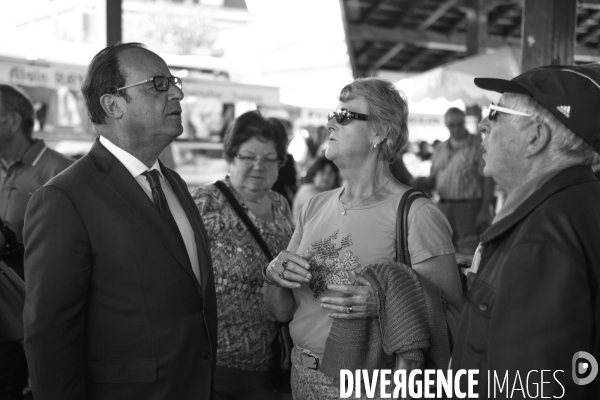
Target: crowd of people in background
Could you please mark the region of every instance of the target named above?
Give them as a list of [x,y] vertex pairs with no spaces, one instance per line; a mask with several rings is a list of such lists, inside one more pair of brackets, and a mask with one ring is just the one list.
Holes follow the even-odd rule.
[[[159,154],[183,132],[180,103],[185,93],[184,81],[172,75],[163,59],[137,42],[107,46],[91,60],[82,89],[90,119],[99,135],[90,152],[74,163],[32,136],[35,107],[17,87],[0,84],[0,399],[22,399],[26,385],[34,399],[274,399],[273,387],[290,391],[294,400],[340,399],[340,370],[389,368],[409,372],[425,368],[482,370],[476,392],[484,399],[488,389],[485,371],[521,372],[534,370],[571,371],[572,355],[582,351],[600,360],[600,246],[600,183],[593,172],[600,162],[600,68],[596,66],[539,67],[510,80],[475,79],[480,88],[504,93],[472,134],[465,128],[465,112],[451,107],[443,117],[450,139],[435,143],[419,142],[413,157],[421,164],[417,177],[405,165],[408,136],[408,102],[391,82],[377,78],[358,78],[341,89],[336,107],[308,142],[311,158],[299,167],[287,149],[294,134],[292,123],[250,111],[238,116],[224,134],[223,153],[229,171],[219,181],[191,189],[178,174],[160,161]],[[583,375],[579,384],[568,373],[546,386],[544,394],[573,399],[598,398],[600,379]],[[467,280],[457,262],[460,252],[472,259]],[[497,185],[509,195],[496,214]]]

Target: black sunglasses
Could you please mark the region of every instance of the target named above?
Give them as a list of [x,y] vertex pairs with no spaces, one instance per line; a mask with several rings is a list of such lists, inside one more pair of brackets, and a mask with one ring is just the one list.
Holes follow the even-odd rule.
[[336,111],[329,112],[328,117],[328,121],[335,117],[337,123],[342,124],[350,119],[362,120],[363,121],[368,121],[369,115],[352,112],[344,108]]
[[129,85],[116,89],[115,92],[121,90],[148,82],[153,81],[154,87],[158,91],[168,91],[170,83],[174,84],[178,88],[182,91],[182,81],[180,78],[176,77],[159,76],[155,76],[155,77],[148,79]]

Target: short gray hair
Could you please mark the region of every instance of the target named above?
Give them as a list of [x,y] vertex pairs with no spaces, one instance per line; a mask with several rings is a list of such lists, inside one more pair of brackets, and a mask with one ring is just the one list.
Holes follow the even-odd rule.
[[[555,117],[533,97],[525,95],[512,94],[516,101],[510,106],[516,110],[533,115],[532,119],[536,122],[547,126],[552,133],[552,137],[549,150],[552,157],[559,159],[564,159],[571,160],[580,165],[589,165],[593,166],[600,163],[600,155],[588,144],[581,138],[574,133]],[[521,128],[526,126],[530,119],[519,116],[510,115],[509,120],[516,126]]]
[[31,139],[35,121],[35,114],[33,105],[30,99],[22,90],[15,86],[7,84],[0,84],[0,101],[6,111],[18,114],[21,118],[21,124],[20,128],[22,133],[29,139]]
[[404,94],[394,86],[392,82],[380,78],[371,77],[367,78],[360,78],[345,86],[341,91],[339,97],[339,101],[346,101],[363,96],[367,102],[369,119],[368,126],[372,131],[380,133],[385,139],[380,144],[382,158],[391,164],[400,155],[401,151],[406,145],[408,141],[408,105]]

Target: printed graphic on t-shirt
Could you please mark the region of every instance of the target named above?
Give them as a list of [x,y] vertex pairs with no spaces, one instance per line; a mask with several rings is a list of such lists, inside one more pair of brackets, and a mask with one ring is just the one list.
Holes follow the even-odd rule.
[[309,262],[311,267],[310,271],[312,276],[309,287],[313,292],[315,300],[322,295],[321,294],[327,290],[327,285],[334,284],[340,284],[351,285],[352,283],[349,278],[349,271],[359,267],[358,258],[349,250],[344,254],[343,261],[340,257],[341,250],[352,245],[352,239],[350,234],[342,238],[340,247],[336,249],[335,242],[339,233],[339,228],[325,240],[320,239],[314,242],[310,246],[310,250],[313,254],[312,258]]

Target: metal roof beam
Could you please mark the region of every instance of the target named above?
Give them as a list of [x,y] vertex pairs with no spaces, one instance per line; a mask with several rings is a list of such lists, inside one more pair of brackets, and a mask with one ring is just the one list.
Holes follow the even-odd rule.
[[[440,50],[466,52],[467,35],[463,33],[457,33],[451,36],[436,33],[428,31],[421,31],[398,28],[384,28],[372,26],[349,24],[350,38],[351,41],[364,41],[398,43],[398,42],[414,44],[421,47]],[[520,44],[520,38],[506,38],[495,36],[488,36],[488,47],[498,47],[503,44]]]
[[428,49],[422,49],[418,54],[411,58],[408,62],[404,64],[401,68],[402,71],[409,71],[420,62],[429,54]]
[[[587,33],[582,36],[577,42],[576,45],[580,45],[584,44],[592,39],[596,37],[600,34],[600,25],[597,25],[596,27],[592,29]],[[594,20],[597,20],[600,16],[600,11],[596,11],[596,12],[586,20],[586,22]]]
[[379,0],[375,2],[375,3],[360,19],[357,23],[363,23],[366,21],[374,14],[379,10],[381,6],[385,1],[386,0]]
[[402,12],[401,14],[394,24],[394,26],[400,26],[412,12],[417,4],[421,1],[419,0],[408,0],[406,5],[402,8]]
[[592,9],[600,9],[600,0],[579,0],[578,2],[578,6],[580,7]]
[[377,71],[407,46],[405,43],[398,43],[390,49],[381,57],[370,66],[367,72],[367,75],[373,75]]
[[451,8],[462,0],[448,0],[443,3],[424,21],[418,26],[417,30],[426,30],[436,22]]
[[[421,31],[398,28],[384,28],[372,26],[349,24],[349,30],[350,34],[348,40],[353,41],[363,41],[413,44],[417,46],[440,50],[462,52],[467,52],[466,39],[466,34],[462,33],[457,33],[451,36],[425,31]],[[487,48],[497,48],[507,44],[519,46],[521,42],[520,38],[508,38],[496,35],[489,35],[486,45]],[[588,47],[580,46],[576,51],[576,55],[575,59],[578,61],[587,61],[593,59],[600,59],[600,50]]]
[[368,63],[370,49],[372,48],[372,44],[368,42],[367,42],[360,51],[356,51],[355,54],[357,66],[362,66]]

